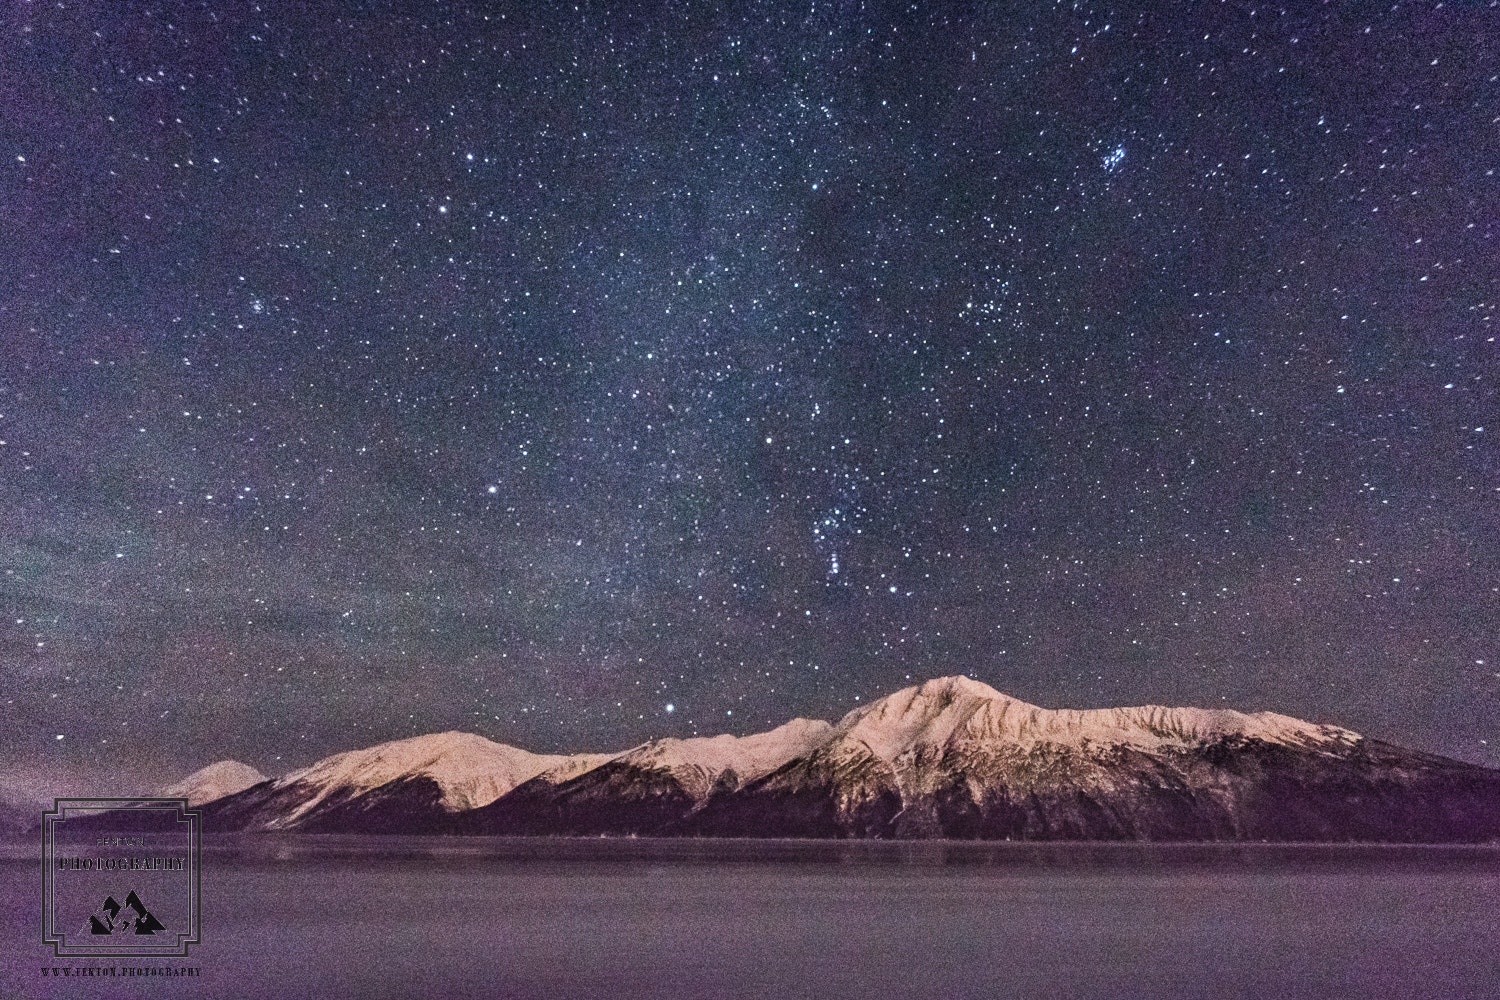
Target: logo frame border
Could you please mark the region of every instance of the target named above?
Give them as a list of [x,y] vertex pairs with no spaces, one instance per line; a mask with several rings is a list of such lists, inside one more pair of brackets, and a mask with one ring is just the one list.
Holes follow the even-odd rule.
[[[59,797],[53,799],[53,808],[42,814],[42,877],[41,934],[43,946],[52,945],[54,957],[120,957],[153,958],[187,957],[190,945],[201,944],[201,812],[191,808],[186,797]],[[189,842],[188,859],[189,931],[178,935],[178,943],[169,950],[164,947],[148,950],[113,944],[96,948],[67,944],[65,935],[49,933],[53,896],[55,849],[53,841],[53,825],[66,821],[68,809],[106,811],[120,809],[175,810],[178,822],[187,821]]]

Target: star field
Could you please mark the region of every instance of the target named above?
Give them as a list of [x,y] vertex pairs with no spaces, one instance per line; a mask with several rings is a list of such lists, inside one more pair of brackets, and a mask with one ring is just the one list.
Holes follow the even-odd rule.
[[1500,300],[1500,7],[1431,3],[1374,12],[1229,4],[843,4],[443,6],[371,0],[334,15],[249,3],[12,4],[0,18],[0,612],[0,754],[17,773],[179,775],[226,756],[277,772],[334,751],[424,732],[461,728],[538,751],[623,748],[651,736],[755,732],[797,715],[831,718],[913,680],[962,672],[1046,707],[1162,703],[1277,710],[1484,764],[1500,765],[1500,417],[1495,314]]

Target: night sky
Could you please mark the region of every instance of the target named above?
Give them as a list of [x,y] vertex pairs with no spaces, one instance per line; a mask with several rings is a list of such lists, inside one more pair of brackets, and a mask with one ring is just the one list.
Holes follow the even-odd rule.
[[652,736],[758,732],[798,715],[830,719],[915,680],[961,672],[1048,708],[1160,703],[1276,710],[1468,760],[1500,766],[1500,237],[1500,9],[1493,4],[1001,3],[260,4],[11,1],[0,17],[0,749],[10,779],[165,781],[225,756],[277,773],[335,751],[454,728],[539,751],[624,748]]

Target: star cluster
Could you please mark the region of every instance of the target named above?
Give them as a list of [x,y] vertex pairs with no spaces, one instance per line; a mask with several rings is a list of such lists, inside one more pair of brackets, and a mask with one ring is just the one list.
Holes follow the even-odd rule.
[[370,1],[336,15],[266,4],[9,5],[0,39],[0,343],[0,754],[19,765],[84,773],[117,762],[164,777],[228,756],[274,771],[381,739],[459,728],[537,750],[623,747],[655,735],[757,731],[798,714],[832,718],[911,680],[961,672],[1048,707],[1168,702],[1279,710],[1475,761],[1500,764],[1500,456],[1497,451],[1500,7],[1428,3],[1379,12],[1228,4],[416,4]]

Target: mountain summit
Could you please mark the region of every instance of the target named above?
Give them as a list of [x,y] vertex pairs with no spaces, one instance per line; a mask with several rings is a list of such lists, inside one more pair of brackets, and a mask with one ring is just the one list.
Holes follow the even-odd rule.
[[1500,839],[1500,771],[1394,747],[1348,730],[1275,714],[1158,706],[1052,711],[1010,697],[980,682],[958,675],[911,686],[847,714],[836,724],[799,718],[769,732],[749,736],[654,740],[618,754],[539,755],[460,732],[419,737],[336,755],[295,773],[219,798],[204,808],[209,829],[595,835],[1040,839],[1477,841]]
[[1233,736],[1298,748],[1359,741],[1359,734],[1331,726],[1322,726],[1267,712],[1249,715],[1235,711],[1153,706],[1086,710],[1049,710],[1014,699],[982,683],[963,676],[938,678],[901,691],[847,714],[837,727],[836,738],[864,744],[877,757],[886,761],[921,748],[980,742],[1018,746],[1126,746],[1149,751],[1189,747]]
[[186,798],[191,808],[241,791],[267,780],[266,776],[251,766],[232,760],[223,760],[207,766],[189,775],[180,781],[161,790],[159,794],[165,797],[179,797]]

